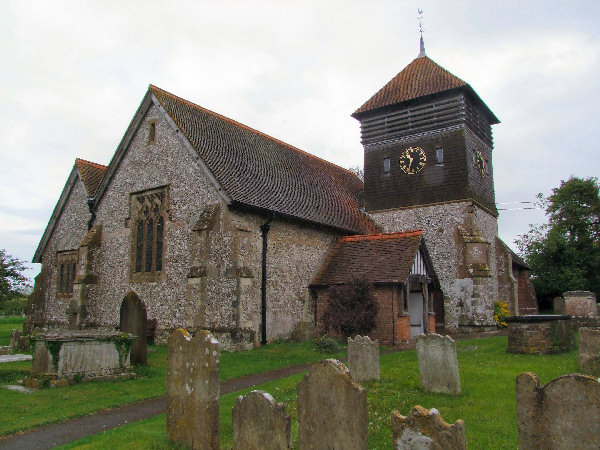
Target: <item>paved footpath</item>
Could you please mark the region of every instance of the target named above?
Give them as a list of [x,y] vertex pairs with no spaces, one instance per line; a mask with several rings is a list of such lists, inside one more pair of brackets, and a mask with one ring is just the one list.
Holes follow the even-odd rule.
[[[113,409],[100,411],[91,415],[80,417],[56,424],[35,428],[22,433],[0,438],[0,449],[50,449],[103,431],[112,429],[125,424],[149,418],[162,413],[166,411],[166,397],[141,401]],[[307,370],[311,367],[312,363],[287,367],[259,374],[254,374],[221,383],[221,394],[226,394],[262,384],[266,382],[296,374]]]

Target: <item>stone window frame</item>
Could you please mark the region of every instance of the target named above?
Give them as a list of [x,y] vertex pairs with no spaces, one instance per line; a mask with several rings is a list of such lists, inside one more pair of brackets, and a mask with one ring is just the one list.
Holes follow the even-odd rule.
[[390,173],[391,169],[391,158],[387,157],[383,159],[383,172],[386,174]]
[[436,165],[439,166],[443,166],[444,164],[444,150],[442,146],[437,146],[436,149]]
[[56,270],[56,296],[59,298],[71,298],[73,295],[73,287],[77,272],[78,253],[77,250],[69,250],[65,251],[61,251],[57,253]]
[[157,130],[157,119],[154,119],[147,121],[147,145],[151,145],[155,143],[156,142]]
[[[170,219],[169,196],[169,186],[161,186],[156,188],[130,193],[130,217],[126,221],[131,228],[130,237],[130,282],[150,282],[157,281],[163,278],[165,271],[166,258],[165,260],[166,246],[167,224]],[[151,238],[148,234],[151,229]]]

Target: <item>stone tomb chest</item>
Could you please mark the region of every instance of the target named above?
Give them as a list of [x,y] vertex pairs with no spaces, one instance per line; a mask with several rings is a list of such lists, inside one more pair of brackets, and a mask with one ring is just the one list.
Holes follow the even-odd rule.
[[130,365],[130,348],[135,338],[133,334],[93,330],[57,330],[40,334],[35,334],[30,337],[33,345],[33,366],[32,371],[34,377],[52,375],[60,379],[87,378],[95,378],[125,374]]
[[565,352],[572,350],[574,347],[574,334],[573,329],[569,321],[572,317],[568,315],[526,315],[520,316],[510,317],[506,319],[508,326],[508,343],[507,352],[512,353],[535,354],[545,354]]

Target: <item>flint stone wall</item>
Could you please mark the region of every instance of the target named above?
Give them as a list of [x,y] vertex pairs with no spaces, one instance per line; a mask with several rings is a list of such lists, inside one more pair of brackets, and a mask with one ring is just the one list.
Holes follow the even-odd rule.
[[442,336],[438,334],[430,334],[417,336],[416,343],[421,386],[425,391],[434,392],[440,392],[454,394],[459,394],[461,390],[460,380],[456,349],[456,345],[453,339],[448,336]]
[[32,367],[33,375],[54,374],[61,379],[71,379],[78,375],[87,378],[100,377],[124,373],[130,367],[130,346],[135,336],[125,337],[119,333],[95,331],[68,331],[64,330],[33,336],[35,340]]
[[[260,215],[229,210],[195,158],[182,143],[182,137],[158,108],[152,104],[132,134],[132,138],[121,162],[97,207],[95,224],[102,225],[102,238],[90,270],[90,277],[96,281],[87,286],[85,297],[86,327],[115,327],[119,322],[120,305],[126,294],[133,289],[146,306],[148,319],[157,319],[156,343],[164,343],[170,331],[179,327],[209,329],[223,328],[241,330],[253,330],[255,334],[243,334],[256,340],[229,347],[235,350],[251,347],[260,337],[260,298],[262,242],[260,227],[268,218]],[[290,336],[296,324],[304,317],[312,317],[312,301],[306,301],[306,289],[322,262],[331,244],[339,237],[338,233],[278,217],[272,223],[268,238],[268,288],[267,336],[269,340]],[[168,208],[164,231],[163,273],[151,282],[131,282],[130,275],[132,260],[132,239],[131,194],[163,187],[168,193]],[[44,298],[48,307],[48,319],[55,325],[66,326],[69,299],[56,299],[56,251],[76,249],[86,233],[89,216],[85,194],[79,182],[72,193],[43,257]],[[156,138],[153,144],[148,142],[148,121],[156,122]]]
[[600,376],[600,329],[596,328],[579,328],[579,346],[578,363],[583,373],[596,376]]
[[574,347],[574,336],[572,324],[570,322],[570,316],[554,315],[534,315],[528,316],[510,317],[506,319],[508,326],[508,340],[507,353],[540,354],[547,354],[571,351]]
[[219,427],[220,423],[219,397],[220,393],[219,370],[219,362],[220,354],[218,341],[207,331],[200,331],[192,338],[185,329],[177,329],[170,336],[168,342],[167,391],[167,418],[166,422],[167,436],[171,441],[188,446],[193,449],[220,449]]
[[300,382],[297,387],[298,423],[298,444],[300,449],[337,449],[341,450],[360,449],[364,450],[368,449],[367,434],[367,397],[365,389],[351,379],[349,369],[337,360],[327,359],[314,364],[309,372]]
[[582,317],[593,318],[597,315],[596,296],[593,292],[585,291],[571,291],[563,293],[565,305],[565,314],[577,317]]
[[466,441],[465,426],[463,420],[459,419],[451,425],[444,421],[437,410],[433,408],[430,411],[417,404],[411,411],[407,417],[403,416],[397,411],[393,411],[391,415],[393,438],[393,449],[421,450],[461,450],[466,449]]
[[519,443],[520,449],[600,449],[600,383],[596,378],[579,374],[564,375],[551,381],[542,387],[536,374],[525,372],[516,377],[516,397]]
[[352,378],[357,381],[370,380],[376,380],[380,379],[379,353],[379,344],[377,340],[372,341],[368,336],[357,336],[353,339],[348,337],[348,365]]
[[244,396],[238,396],[232,411],[233,443],[233,450],[283,450],[291,448],[291,417],[286,413],[284,403],[277,403],[271,395],[262,391],[252,391]]
[[[87,203],[87,195],[81,181],[78,177],[74,186],[67,198],[66,202],[42,255],[42,268],[43,276],[35,278],[42,286],[35,286],[41,297],[35,306],[37,310],[33,312],[34,315],[43,317],[46,323],[50,324],[67,323],[67,309],[72,297],[64,295],[58,297],[57,292],[58,273],[57,268],[57,251],[76,250],[87,233],[87,223],[90,218]],[[33,313],[28,311],[28,315]]]
[[[498,285],[495,254],[496,250],[497,224],[496,218],[469,202],[457,202],[402,209],[393,209],[369,213],[374,221],[386,232],[392,232],[419,228],[423,229],[423,235],[444,295],[445,328],[449,330],[461,327],[486,327],[496,326],[493,317],[493,305],[498,297]],[[464,244],[458,236],[458,227],[465,225],[470,210],[473,210],[472,222],[481,232],[482,238],[489,243],[488,267],[492,276],[471,278],[464,269],[466,258]]]

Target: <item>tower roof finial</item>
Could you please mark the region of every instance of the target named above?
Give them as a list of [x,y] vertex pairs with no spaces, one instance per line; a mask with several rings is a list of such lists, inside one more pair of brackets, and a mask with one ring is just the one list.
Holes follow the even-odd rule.
[[425,57],[426,55],[423,36],[424,31],[422,23],[423,15],[423,10],[419,8],[418,11],[419,17],[418,15],[419,22],[420,42],[420,52],[418,56],[419,57]]

